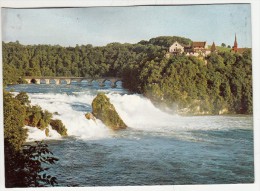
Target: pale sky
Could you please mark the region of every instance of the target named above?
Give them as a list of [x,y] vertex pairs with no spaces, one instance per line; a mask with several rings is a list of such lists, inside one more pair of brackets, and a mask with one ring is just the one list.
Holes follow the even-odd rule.
[[86,44],[91,44],[95,46],[102,46],[112,42],[129,43],[136,43],[142,40],[148,40],[151,38],[159,36],[179,36],[189,38],[194,41],[206,41],[209,45],[214,41],[218,46],[223,42],[227,45],[233,46],[235,33],[236,33],[239,47],[251,47],[251,13],[250,4],[226,4],[222,5],[218,5],[154,6],[113,7],[75,8],[23,9],[14,9],[2,8],[2,40],[6,42],[14,41],[18,40],[22,44],[58,44],[64,46],[72,46]]

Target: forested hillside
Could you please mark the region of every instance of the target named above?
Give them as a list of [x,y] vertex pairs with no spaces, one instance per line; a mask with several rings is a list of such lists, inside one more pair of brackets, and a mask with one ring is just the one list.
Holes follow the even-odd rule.
[[162,58],[165,53],[161,47],[152,45],[130,44],[111,43],[104,47],[94,47],[91,45],[85,45],[73,47],[67,47],[44,45],[24,46],[18,43],[3,43],[4,82],[5,84],[18,82],[19,77],[24,76],[64,76],[87,77],[114,76],[121,76],[124,69],[129,63],[137,64],[145,60],[149,60],[158,57]]
[[165,58],[168,47],[176,40],[181,43],[187,45],[191,43],[190,39],[179,37],[158,37],[145,41],[141,41],[136,44],[128,44],[112,43],[102,47],[95,47],[91,45],[84,45],[73,47],[66,47],[46,45],[30,45],[26,46],[22,45],[17,42],[3,43],[3,76],[4,84],[18,83],[22,81],[19,77],[28,76],[70,76],[89,77],[112,76],[122,77],[124,82],[124,86],[133,92],[142,93],[151,99],[155,104],[167,107],[185,113],[208,114],[239,113],[248,114],[252,113],[252,67],[251,50],[249,49],[241,55],[230,52],[225,52],[213,53],[204,59],[182,55]]
[[178,56],[173,56],[169,59],[165,58],[161,59],[148,61],[143,64],[137,65],[129,65],[126,73],[124,73],[124,82],[126,87],[132,91],[144,93],[148,97],[155,103],[184,113],[209,114],[236,113],[245,113],[249,114],[253,112],[252,93],[252,70],[251,51],[249,50],[242,55],[226,52],[216,54],[214,53],[210,55],[204,61],[195,57],[190,57],[182,55]]

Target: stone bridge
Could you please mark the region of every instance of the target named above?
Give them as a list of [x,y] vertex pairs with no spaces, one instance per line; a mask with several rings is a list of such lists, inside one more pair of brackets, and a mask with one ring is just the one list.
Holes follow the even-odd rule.
[[27,81],[28,84],[55,84],[57,85],[62,84],[66,84],[68,85],[74,83],[82,83],[83,81],[88,83],[88,85],[93,85],[93,82],[96,81],[99,85],[100,86],[104,86],[106,81],[110,81],[111,85],[111,87],[116,87],[116,83],[119,81],[123,82],[121,78],[113,77],[92,78],[82,77],[31,77],[27,76],[23,78]]

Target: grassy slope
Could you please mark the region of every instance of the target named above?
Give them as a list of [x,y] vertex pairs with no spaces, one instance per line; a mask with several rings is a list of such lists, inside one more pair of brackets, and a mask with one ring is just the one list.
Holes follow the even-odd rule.
[[[216,46],[216,48],[218,51],[225,52],[230,52],[231,48],[224,47],[218,46]],[[209,45],[208,47],[210,50],[211,46],[211,45]]]

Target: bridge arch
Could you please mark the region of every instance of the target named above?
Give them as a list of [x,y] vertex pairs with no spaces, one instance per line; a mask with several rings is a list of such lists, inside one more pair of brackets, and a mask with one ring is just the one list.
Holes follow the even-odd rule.
[[47,83],[48,79],[40,79],[40,84],[49,84]]
[[49,79],[49,84],[57,84],[57,83],[55,79]]
[[92,86],[99,86],[102,84],[100,82],[102,81],[95,79],[93,79],[89,81],[89,85]]
[[106,79],[104,79],[102,83],[105,84],[103,85],[109,87],[110,85],[110,87],[114,84],[110,81],[112,80]]
[[123,81],[120,79],[116,80],[114,83],[115,87],[122,87]]
[[87,85],[91,85],[91,82],[93,82],[89,79],[82,79],[81,81],[80,79],[80,84]]
[[70,84],[74,85],[75,84],[80,84],[81,83],[81,79],[74,79],[72,78],[70,82]]
[[30,83],[35,84],[40,84],[40,79],[32,78],[30,81]]
[[37,83],[36,78],[35,80],[34,78],[30,80],[30,83],[35,84]]
[[59,81],[61,82],[58,84],[64,84],[68,85],[72,82],[71,81],[70,79],[60,79]]

